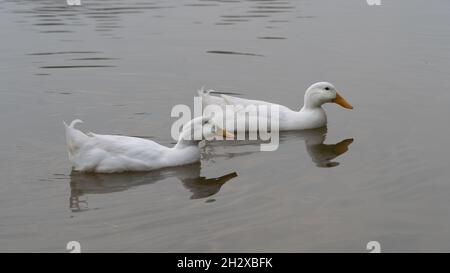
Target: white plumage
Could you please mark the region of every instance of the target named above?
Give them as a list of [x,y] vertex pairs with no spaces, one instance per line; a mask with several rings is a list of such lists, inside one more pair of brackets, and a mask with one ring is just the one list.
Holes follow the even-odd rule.
[[[226,95],[216,96],[212,96],[209,91],[199,91],[202,101],[203,108],[216,105],[221,108],[225,116],[216,115],[214,122],[220,124],[224,123],[226,128],[247,128],[244,130],[250,130],[256,126],[249,126],[249,123],[256,122],[270,123],[270,115],[261,114],[258,111],[256,115],[250,115],[246,120],[243,115],[252,111],[247,111],[250,107],[267,106],[268,110],[278,108],[279,122],[279,131],[312,129],[325,126],[327,123],[327,117],[322,105],[331,102],[336,103],[347,109],[354,109],[336,90],[332,84],[325,82],[319,82],[310,86],[305,93],[304,100],[304,106],[298,111],[293,110],[285,106],[274,103],[256,100],[245,99]],[[235,111],[231,115],[225,110],[227,105],[234,106]],[[239,127],[239,122],[245,121],[246,125]]]
[[[77,119],[73,121],[68,125],[64,122],[66,133],[66,139],[70,161],[75,171],[107,173],[130,171],[148,171],[168,167],[189,164],[200,160],[200,150],[197,144],[202,140],[191,140],[189,135],[198,130],[202,130],[202,135],[204,135],[203,128],[210,119],[205,117],[200,117],[190,121],[184,127],[177,144],[171,148],[161,145],[151,140],[134,137],[111,135],[101,135],[92,133],[86,134],[73,127],[82,121]],[[220,130],[208,124],[206,133],[217,134]],[[192,125],[193,130],[190,129]]]

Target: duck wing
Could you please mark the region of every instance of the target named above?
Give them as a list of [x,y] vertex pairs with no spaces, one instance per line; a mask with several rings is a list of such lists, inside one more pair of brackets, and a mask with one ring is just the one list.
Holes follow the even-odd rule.
[[279,112],[280,110],[280,115],[283,113],[290,113],[294,111],[285,106],[279,104],[267,102],[266,101],[256,100],[245,99],[222,94],[221,96],[224,100],[227,105],[232,105],[236,106],[236,112],[240,112],[246,109],[246,107],[251,106],[257,106],[255,107],[263,106],[267,106],[269,112],[272,107],[278,107]]
[[279,104],[274,104],[272,103],[259,100],[255,100],[245,99],[227,95],[222,94],[221,96],[227,105],[233,105],[237,106],[240,105],[244,107],[251,105],[258,106],[262,105],[269,106],[273,105],[277,105]]

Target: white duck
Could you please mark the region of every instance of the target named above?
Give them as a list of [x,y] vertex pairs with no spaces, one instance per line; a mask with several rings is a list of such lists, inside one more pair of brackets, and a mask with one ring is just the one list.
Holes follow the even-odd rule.
[[[322,127],[327,124],[327,117],[322,105],[326,103],[335,103],[347,109],[353,109],[353,106],[349,103],[338,93],[333,85],[327,82],[319,82],[312,85],[306,90],[304,98],[304,104],[300,111],[295,111],[285,106],[273,103],[262,101],[245,99],[221,94],[220,97],[210,95],[210,91],[199,91],[199,94],[202,98],[203,109],[210,105],[218,105],[225,111],[225,105],[235,105],[238,110],[230,119],[227,112],[225,120],[225,128],[241,128],[239,127],[229,126],[230,122],[234,123],[238,116],[239,112],[244,113],[246,107],[265,105],[269,107],[273,106],[277,106],[279,110],[279,131],[312,129]],[[252,118],[261,119],[268,119],[267,115],[258,114]],[[247,125],[245,130],[249,130],[248,119],[246,119]]]
[[214,135],[219,135],[228,137],[232,134],[222,130],[216,126],[209,123],[212,117],[198,117],[184,125],[177,144],[171,148],[161,145],[153,141],[141,138],[115,135],[101,135],[92,133],[86,134],[74,128],[75,124],[82,122],[81,120],[74,120],[68,125],[64,122],[66,133],[66,138],[69,155],[74,170],[86,172],[109,173],[129,171],[148,171],[167,167],[184,165],[200,161],[200,149],[198,145],[201,140],[194,140],[193,136],[199,134],[206,138],[210,138]]

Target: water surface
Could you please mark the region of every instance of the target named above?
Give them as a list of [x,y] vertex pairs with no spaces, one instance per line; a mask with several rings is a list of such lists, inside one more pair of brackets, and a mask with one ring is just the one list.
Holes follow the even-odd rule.
[[[85,252],[110,251],[161,251],[302,252],[349,251],[366,252],[367,241],[380,241],[383,251],[450,251],[450,203],[448,127],[450,92],[450,5],[447,1],[385,0],[381,7],[368,6],[364,0],[328,0],[310,1],[272,0],[234,1],[194,0],[114,1],[84,0],[82,6],[68,7],[63,0],[0,1],[0,125],[0,159],[0,251],[42,251],[65,252],[66,242],[78,240]],[[331,81],[355,107],[352,112],[333,105],[325,105],[329,121],[328,128],[282,134],[280,148],[274,152],[260,152],[257,143],[211,143],[203,147],[202,163],[148,173],[101,175],[72,173],[65,148],[62,121],[80,118],[86,122],[79,127],[86,131],[144,137],[172,146],[169,127],[175,119],[170,117],[172,106],[180,103],[192,105],[196,90],[203,86],[223,92],[238,93],[245,97],[274,101],[296,109],[301,107],[304,90],[315,81]]]

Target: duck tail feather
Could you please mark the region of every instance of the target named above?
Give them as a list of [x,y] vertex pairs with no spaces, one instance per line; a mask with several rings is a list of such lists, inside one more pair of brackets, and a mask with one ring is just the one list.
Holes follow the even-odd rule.
[[206,91],[205,86],[203,86],[197,91],[199,96],[202,96],[209,95],[211,91],[214,91],[212,90],[207,90]]
[[69,155],[69,159],[73,162],[73,159],[77,151],[81,146],[88,136],[79,130],[74,128],[74,127],[77,123],[81,123],[83,122],[79,119],[74,119],[69,125],[64,121],[63,121],[65,128],[66,138],[66,142],[68,150]]

